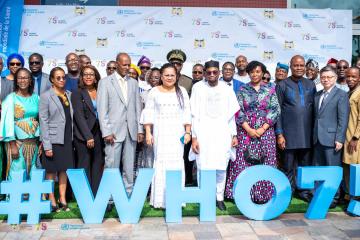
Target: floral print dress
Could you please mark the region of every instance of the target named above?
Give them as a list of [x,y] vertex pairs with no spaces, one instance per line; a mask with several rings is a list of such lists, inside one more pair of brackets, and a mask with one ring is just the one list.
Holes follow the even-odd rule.
[[[236,153],[236,158],[234,161],[230,161],[228,178],[226,186],[225,197],[232,199],[233,197],[233,184],[239,174],[245,169],[254,165],[255,163],[249,160],[251,158],[260,160],[261,164],[277,167],[276,146],[276,138],[274,129],[274,125],[280,114],[280,108],[274,86],[268,85],[261,85],[259,91],[255,90],[251,83],[248,83],[242,87],[237,94],[240,109],[236,116],[237,130],[237,135],[239,144]],[[267,181],[260,181],[255,184],[251,191],[252,200],[257,203],[264,203],[271,199],[274,191],[273,184]],[[261,127],[266,123],[270,125],[270,128],[259,138],[251,138],[248,134],[242,127],[243,122],[247,122],[251,128],[257,129]]]

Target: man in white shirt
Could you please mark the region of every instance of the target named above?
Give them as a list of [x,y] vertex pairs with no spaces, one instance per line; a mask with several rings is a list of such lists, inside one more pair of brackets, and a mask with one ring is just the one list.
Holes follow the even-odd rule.
[[[348,94],[335,86],[337,75],[335,71],[332,67],[327,66],[320,70],[320,81],[324,88],[323,90],[316,93],[315,96],[315,109],[313,139],[313,163],[317,166],[342,166],[341,158],[343,145],[345,141],[345,137],[348,123],[349,109],[349,105]],[[340,193],[338,190],[329,208],[335,208],[340,198]]]
[[242,55],[240,55],[236,58],[235,65],[237,69],[237,73],[234,76],[234,78],[246,84],[246,83],[250,82],[250,79],[246,71],[246,66],[247,68],[248,62],[246,56]]
[[137,81],[127,75],[130,67],[131,60],[128,54],[124,53],[119,53],[116,59],[118,67],[116,71],[111,75],[99,81],[98,89],[97,104],[98,116],[101,130],[105,145],[105,168],[115,168],[120,169],[120,162],[122,165],[122,173],[125,187],[128,194],[132,192],[134,181],[134,166],[136,142],[143,142],[143,129],[139,122],[141,110],[141,105]]
[[226,85],[223,81],[219,81],[219,62],[215,61],[209,61],[205,63],[205,79],[199,82],[193,86],[192,95],[190,100],[192,115],[192,151],[195,153],[198,170],[216,170],[217,188],[216,192],[217,206],[220,210],[225,210],[224,199],[224,193],[226,178],[226,171],[232,150],[238,143],[236,133],[235,114],[240,108],[233,90]]

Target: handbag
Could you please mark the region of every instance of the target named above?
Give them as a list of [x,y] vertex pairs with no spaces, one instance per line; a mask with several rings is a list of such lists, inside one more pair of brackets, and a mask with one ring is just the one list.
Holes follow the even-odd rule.
[[266,158],[265,154],[261,151],[261,144],[258,138],[250,138],[247,148],[244,152],[243,157],[244,155],[244,160],[249,164],[253,165],[257,165],[264,164],[266,159]]

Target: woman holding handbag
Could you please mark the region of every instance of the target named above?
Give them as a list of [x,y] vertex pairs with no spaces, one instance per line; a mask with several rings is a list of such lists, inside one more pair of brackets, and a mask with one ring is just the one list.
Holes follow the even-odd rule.
[[[262,79],[267,68],[261,63],[257,61],[253,61],[248,64],[246,70],[250,77],[251,81],[241,88],[237,96],[240,105],[240,109],[236,117],[238,137],[239,144],[237,150],[236,159],[229,164],[229,172],[225,195],[228,198],[233,199],[233,184],[239,174],[248,167],[261,164],[277,167],[276,148],[276,139],[273,127],[280,113],[280,108],[275,90],[275,88],[270,85],[262,83]],[[267,181],[261,181],[256,183],[251,192],[252,199],[255,203],[262,204],[271,199],[274,190],[272,184]]]

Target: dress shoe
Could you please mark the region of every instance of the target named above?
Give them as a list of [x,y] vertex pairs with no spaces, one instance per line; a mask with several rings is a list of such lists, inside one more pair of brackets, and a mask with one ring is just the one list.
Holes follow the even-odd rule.
[[302,194],[298,194],[298,197],[302,200],[308,203],[311,202],[311,196],[309,194],[303,193]]
[[336,202],[332,202],[330,206],[330,209],[332,209],[336,208],[337,204]]
[[216,206],[222,211],[226,211],[226,207],[224,203],[224,201],[216,201]]
[[106,212],[111,212],[113,208],[113,204],[112,203],[108,203],[106,208]]
[[345,215],[346,214],[351,217],[357,217],[359,216],[348,211],[345,211]]

